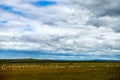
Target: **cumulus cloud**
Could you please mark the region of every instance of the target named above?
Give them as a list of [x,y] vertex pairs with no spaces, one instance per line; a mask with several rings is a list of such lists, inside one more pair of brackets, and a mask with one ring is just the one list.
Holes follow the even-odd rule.
[[0,49],[24,50],[35,50],[39,51],[40,50],[47,51],[52,53],[69,54],[75,55],[82,54],[86,54],[97,55],[101,57],[100,55],[114,55],[114,57],[120,53],[120,23],[120,1],[118,0],[68,0],[42,0],[42,3],[40,2],[41,0],[28,0],[24,1],[20,0],[1,0],[0,3],[0,15]]

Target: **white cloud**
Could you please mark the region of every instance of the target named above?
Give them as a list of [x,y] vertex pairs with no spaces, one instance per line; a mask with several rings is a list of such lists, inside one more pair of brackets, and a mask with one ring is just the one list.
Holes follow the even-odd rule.
[[[114,0],[109,1],[107,0],[97,0],[99,1],[93,0],[85,0],[87,1],[81,0],[68,0],[70,1],[64,0],[54,0],[59,3],[54,5],[43,7],[38,6],[30,4],[30,3],[35,1],[33,0],[28,0],[24,2],[21,0],[12,0],[14,1],[8,0],[1,0],[0,4],[13,7],[13,11],[21,12],[20,13],[24,14],[24,15],[13,13],[15,12],[8,11],[4,9],[0,8],[1,13],[0,14],[0,21],[5,20],[7,21],[7,23],[3,25],[4,24],[0,24],[0,49],[7,49],[28,50],[39,50],[50,51],[56,53],[67,53],[78,54],[82,53],[93,54],[106,54],[110,55],[112,54],[114,55],[120,53],[120,27],[119,29],[120,23],[119,25],[120,19],[120,15],[113,11],[120,7],[116,2],[120,2],[118,0],[114,1]],[[115,14],[112,15],[106,11],[109,11],[112,10],[111,12],[116,13],[116,17]],[[108,4],[103,2],[105,1],[109,2]]]

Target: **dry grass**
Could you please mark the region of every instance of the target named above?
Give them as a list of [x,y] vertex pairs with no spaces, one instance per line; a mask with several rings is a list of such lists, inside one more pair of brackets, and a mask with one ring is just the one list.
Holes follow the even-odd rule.
[[38,64],[32,63],[4,63],[0,64],[0,80],[120,80],[120,63],[118,62],[109,62],[105,63],[101,62],[95,62],[87,63],[89,62],[81,63],[71,63],[65,62],[67,63],[36,63]]

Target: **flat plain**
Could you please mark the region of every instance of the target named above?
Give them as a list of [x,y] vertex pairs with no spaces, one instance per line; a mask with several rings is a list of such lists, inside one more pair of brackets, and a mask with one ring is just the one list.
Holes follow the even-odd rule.
[[0,61],[0,80],[120,80],[120,62],[90,62],[68,61],[35,61],[27,60],[20,61],[22,60],[14,61],[15,60],[9,61],[10,60],[6,61]]

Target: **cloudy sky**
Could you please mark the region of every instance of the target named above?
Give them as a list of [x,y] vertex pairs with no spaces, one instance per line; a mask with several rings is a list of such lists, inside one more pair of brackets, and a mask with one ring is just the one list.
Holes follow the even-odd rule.
[[46,59],[67,60],[91,60],[95,59],[114,60],[120,60],[120,0],[0,0],[0,59],[13,58],[33,58]]

